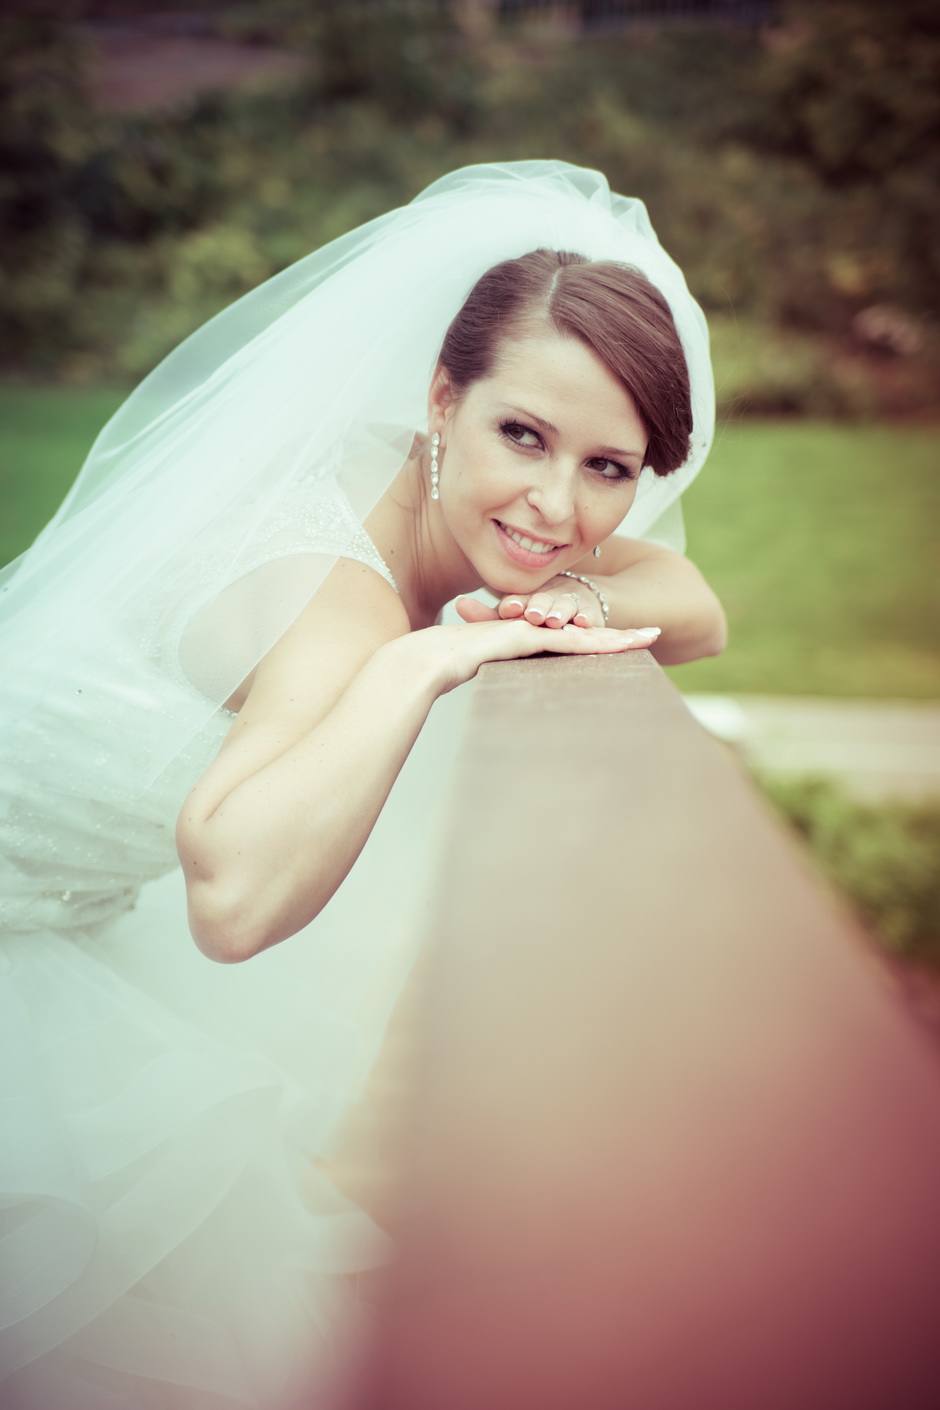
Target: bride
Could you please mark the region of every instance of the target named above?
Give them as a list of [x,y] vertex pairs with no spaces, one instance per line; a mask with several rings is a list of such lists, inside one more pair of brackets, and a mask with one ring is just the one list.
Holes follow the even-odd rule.
[[0,1342],[4,1406],[48,1410],[283,1408],[323,1390],[348,1324],[348,1275],[385,1257],[382,1231],[322,1173],[345,1114],[360,1093],[412,960],[463,685],[488,660],[648,648],[665,664],[720,651],[725,621],[714,595],[682,552],[679,496],[706,458],[713,427],[713,393],[704,320],[638,202],[611,194],[601,175],[554,161],[466,168],[283,273],[204,327],[151,374],[104,430],[55,520],[0,580],[0,633],[6,670],[0,713],[2,1146]]

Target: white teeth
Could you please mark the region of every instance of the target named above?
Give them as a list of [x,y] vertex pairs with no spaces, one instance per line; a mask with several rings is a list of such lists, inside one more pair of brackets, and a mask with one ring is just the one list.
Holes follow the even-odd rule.
[[525,550],[541,554],[548,553],[558,546],[556,545],[535,540],[522,535],[505,525],[501,525],[505,532]]

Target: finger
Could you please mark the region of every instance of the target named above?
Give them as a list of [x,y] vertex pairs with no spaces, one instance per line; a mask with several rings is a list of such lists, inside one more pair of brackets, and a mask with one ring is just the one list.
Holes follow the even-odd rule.
[[521,596],[512,595],[502,599],[498,605],[497,611],[499,616],[504,619],[513,619],[521,617],[525,610],[526,602]]
[[574,625],[584,629],[603,626],[602,621],[588,609],[581,608],[571,619]]
[[526,620],[534,625],[542,625],[553,604],[554,598],[552,594],[540,592],[534,594],[530,597],[524,613]]
[[618,630],[604,627],[580,628],[568,623],[561,630],[551,631],[522,619],[511,621],[478,623],[478,629],[494,633],[481,660],[511,659],[547,652],[559,654],[609,654],[650,647],[660,634],[660,628]]
[[568,622],[557,632],[547,631],[541,627],[541,647],[543,651],[561,654],[599,654],[622,653],[638,643],[633,643],[626,634],[601,628],[581,629]]
[[566,592],[555,597],[551,607],[544,620],[544,626],[552,628],[559,628],[572,621],[581,608],[580,598],[574,592]]
[[618,632],[615,634],[622,638],[627,649],[643,649],[651,647],[661,633],[661,629],[657,627],[633,629]]
[[498,618],[499,614],[496,608],[489,606],[470,596],[460,596],[455,601],[455,609],[465,622],[476,622],[494,620]]
[[[660,635],[660,628],[618,630],[594,626],[585,629],[569,624],[562,631],[562,639],[565,644],[564,649],[573,653],[604,653],[649,648]],[[556,649],[553,643],[548,649]]]

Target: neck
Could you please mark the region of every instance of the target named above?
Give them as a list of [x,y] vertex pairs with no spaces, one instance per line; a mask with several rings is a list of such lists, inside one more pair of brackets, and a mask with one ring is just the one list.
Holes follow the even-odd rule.
[[442,516],[439,503],[429,498],[426,438],[417,439],[411,455],[366,522],[366,528],[393,573],[412,626],[415,630],[433,624],[444,605],[459,594],[472,591],[483,585],[480,576],[454,542]]

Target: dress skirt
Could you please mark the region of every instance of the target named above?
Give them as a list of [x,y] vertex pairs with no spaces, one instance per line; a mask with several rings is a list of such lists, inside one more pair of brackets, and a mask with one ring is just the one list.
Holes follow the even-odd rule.
[[[129,893],[124,912],[98,923],[7,926],[0,948],[0,1183],[3,1193],[0,1257],[0,1403],[4,1410],[279,1410],[327,1405],[368,1319],[349,1276],[387,1259],[389,1238],[322,1174],[349,1109],[359,1098],[427,926],[429,889],[467,693],[462,689],[438,702],[357,864],[325,910],[304,932],[239,966],[220,966],[200,955],[189,934],[179,868]],[[127,850],[120,817],[99,806],[86,811],[48,789],[44,833],[62,833],[66,852],[87,825],[102,856]],[[13,918],[50,906],[50,860],[35,858],[35,881],[47,888],[31,912],[21,904],[31,863],[22,848],[16,859]]]

